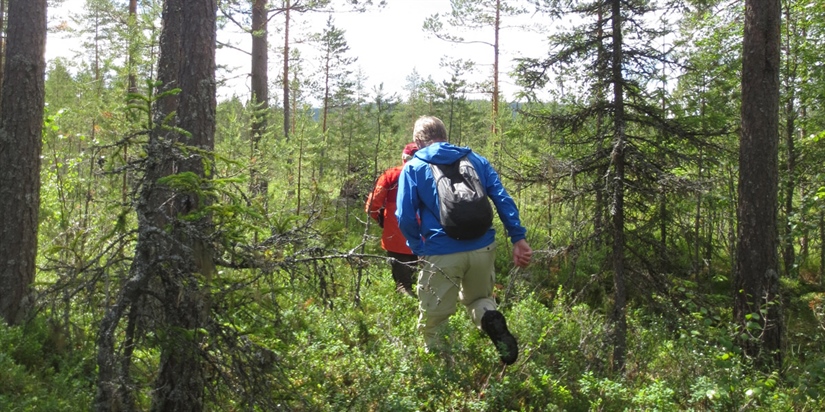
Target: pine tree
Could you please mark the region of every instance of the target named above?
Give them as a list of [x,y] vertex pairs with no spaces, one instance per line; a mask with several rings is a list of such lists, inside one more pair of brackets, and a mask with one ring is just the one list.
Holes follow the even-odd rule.
[[36,268],[38,221],[40,201],[40,156],[42,148],[42,131],[45,93],[46,0],[9,0],[8,34],[5,52],[5,70],[0,93],[0,173],[0,261],[4,262],[0,268],[0,284],[3,288],[0,294],[0,315],[8,324],[18,324],[25,320],[31,285],[34,280]]
[[[565,136],[563,141],[551,141],[554,158],[570,158],[569,164],[548,158],[553,175],[564,176],[578,183],[585,175],[589,180],[586,195],[594,197],[593,234],[579,239],[596,247],[609,242],[612,274],[613,306],[610,312],[606,340],[613,347],[612,366],[621,371],[625,364],[627,331],[626,312],[630,292],[628,285],[645,285],[667,294],[666,280],[658,277],[652,283],[633,279],[667,271],[666,232],[654,233],[654,219],[666,219],[667,193],[679,192],[681,179],[673,178],[671,170],[693,158],[678,148],[701,143],[688,126],[666,116],[667,106],[657,71],[670,62],[668,52],[657,47],[668,32],[666,20],[653,28],[648,17],[656,10],[653,3],[645,0],[624,1],[610,0],[572,3],[568,9],[555,0],[541,2],[547,15],[576,16],[584,20],[582,24],[553,36],[548,58],[522,60],[518,70],[520,83],[526,87],[528,97],[532,88],[544,89],[553,75],[563,85],[557,106],[527,112],[528,116],[547,127],[549,136]],[[652,215],[645,212],[651,204],[660,204],[660,213]],[[649,245],[659,245],[652,252]]]
[[745,7],[745,27],[743,43],[742,82],[742,128],[740,138],[738,200],[738,237],[736,267],[734,274],[734,316],[740,330],[739,339],[745,354],[756,359],[762,366],[772,370],[782,370],[782,340],[784,328],[779,290],[779,274],[777,250],[777,225],[779,98],[780,54],[780,30],[781,10],[779,1],[761,2],[747,0]]

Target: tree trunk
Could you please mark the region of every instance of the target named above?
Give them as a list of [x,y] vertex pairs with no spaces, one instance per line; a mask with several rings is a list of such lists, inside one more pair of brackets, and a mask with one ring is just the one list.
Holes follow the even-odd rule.
[[[810,252],[810,230],[811,226],[808,221],[809,216],[802,214],[802,220],[800,224],[802,231],[800,235],[800,248],[799,257],[800,267],[807,265]],[[805,103],[801,102],[799,109],[799,115],[798,119],[800,124],[799,136],[802,140],[809,134],[806,125],[808,123],[807,108]],[[806,197],[809,190],[809,185],[800,183],[799,191],[802,197]],[[807,35],[807,29],[806,25],[802,25],[800,32],[800,38],[804,39]],[[808,82],[807,78],[803,76],[800,87],[804,89],[808,86]],[[821,260],[820,269],[824,266]]]
[[[138,92],[137,83],[137,78],[136,57],[139,53],[136,43],[136,38],[139,34],[137,19],[137,0],[129,0],[129,5],[128,9],[129,15],[128,25],[129,33],[128,80],[128,93],[136,94]],[[123,205],[127,204],[128,198],[128,173],[123,173],[121,183],[121,201]],[[123,145],[123,155],[124,163],[128,158],[128,145]],[[140,104],[138,100],[131,100],[130,104]]]
[[793,227],[792,221],[794,212],[794,198],[796,179],[796,166],[795,131],[797,114],[795,104],[795,93],[797,78],[797,59],[795,43],[792,35],[796,25],[789,6],[785,8],[786,25],[785,52],[786,71],[784,81],[785,85],[785,137],[786,148],[784,197],[783,214],[784,218],[783,253],[784,275],[790,277],[794,277],[795,272],[795,253]]
[[[174,137],[167,135],[161,124],[172,126],[177,124],[175,117],[167,118],[178,110],[179,104],[178,94],[167,94],[156,101],[153,110],[154,125],[147,147],[147,163],[139,200],[135,206],[138,220],[138,238],[129,278],[119,293],[116,303],[109,308],[100,325],[98,336],[98,376],[95,411],[135,410],[134,390],[130,375],[131,363],[129,342],[131,335],[127,336],[122,359],[116,359],[116,339],[119,323],[125,312],[130,314],[130,321],[127,329],[134,332],[133,317],[140,312],[145,324],[157,325],[161,323],[162,312],[157,301],[144,299],[148,289],[152,289],[152,295],[160,296],[165,293],[157,279],[166,269],[158,257],[157,250],[171,250],[170,241],[163,228],[170,226],[175,212],[168,199],[175,197],[172,191],[156,183],[159,178],[173,174],[177,168],[172,150]],[[158,83],[157,94],[165,93],[179,86],[178,78],[183,58],[181,40],[183,0],[165,0],[162,14],[163,28],[159,40]]]
[[778,168],[778,145],[780,4],[778,0],[766,1],[746,0],[745,23],[743,46],[741,128],[739,162],[738,199],[738,239],[736,269],[734,275],[734,317],[742,333],[740,343],[746,355],[755,358],[764,368],[781,369],[782,358],[781,343],[783,324],[780,298],[778,294],[777,216]]
[[499,150],[503,149],[503,142],[498,140],[501,136],[498,123],[499,119],[499,56],[500,52],[499,47],[499,40],[501,20],[500,16],[501,6],[501,1],[497,0],[496,5],[494,27],[494,51],[493,74],[492,111],[492,124],[493,138],[498,142],[500,146],[496,151],[496,158]]
[[669,221],[668,217],[669,213],[667,205],[667,195],[663,189],[661,192],[657,194],[657,205],[659,224],[659,248],[661,252],[659,256],[663,264],[666,260],[665,251],[667,250],[668,240],[668,234],[667,230]]
[[251,75],[253,119],[252,124],[251,149],[250,191],[253,196],[263,196],[267,194],[268,183],[261,175],[257,164],[261,158],[259,151],[260,142],[264,135],[267,127],[268,109],[268,21],[267,0],[255,0],[252,9],[252,50]]
[[330,88],[331,64],[332,56],[330,50],[325,51],[323,74],[324,81],[322,105],[322,133],[324,136],[324,140],[326,143],[326,136],[328,128],[327,121],[328,123],[328,115],[330,103]]
[[135,58],[137,54],[136,46],[134,46],[135,38],[138,34],[137,25],[137,0],[129,0],[129,5],[128,9],[129,17],[129,42],[128,71],[129,69],[128,78],[128,91],[131,93],[137,93]]
[[793,97],[790,97],[786,105],[786,126],[785,135],[787,155],[785,167],[786,173],[786,177],[784,192],[784,208],[783,212],[784,218],[783,253],[784,272],[785,276],[792,277],[795,273],[795,253],[793,227],[792,221],[794,210],[793,202],[795,190],[796,158],[795,141],[793,132],[795,127],[795,113]]
[[[698,280],[698,278],[703,266],[702,261],[701,249],[702,241],[701,231],[702,225],[701,215],[702,209],[703,194],[701,190],[696,190],[696,204],[694,216],[694,226],[693,230],[694,234],[694,247],[693,254],[694,258],[693,267],[694,273]],[[703,148],[699,147],[698,150],[698,162],[697,166],[698,171],[697,180],[701,182],[703,178],[704,156]],[[704,100],[702,106],[702,110],[704,110]]]
[[[2,87],[3,80],[4,76],[4,71],[6,39],[6,26],[5,22],[6,10],[6,0],[0,0],[0,87]],[[2,112],[2,106],[0,106],[0,112]]]
[[[208,217],[193,221],[179,218],[203,208],[210,200],[198,196],[196,192],[175,190],[162,182],[161,178],[174,178],[188,173],[199,179],[209,179],[204,163],[211,161],[209,154],[214,146],[215,118],[215,23],[217,7],[215,0],[167,0],[164,5],[158,74],[160,84],[158,93],[180,87],[180,95],[169,95],[158,100],[154,108],[155,124],[146,147],[145,176],[136,208],[138,217],[138,240],[129,280],[125,284],[115,305],[110,308],[101,323],[98,344],[99,381],[95,404],[96,411],[134,410],[134,387],[129,376],[131,347],[135,333],[135,311],[146,311],[144,323],[153,329],[159,339],[160,359],[152,396],[152,411],[202,411],[207,384],[203,352],[204,330],[210,327],[210,282],[214,267],[211,249],[207,241],[211,223]],[[125,312],[129,317],[120,360],[115,358],[118,323]],[[177,126],[191,134],[185,135],[160,125],[175,109],[179,116],[168,126]],[[192,149],[180,150],[181,144]]]
[[27,302],[36,270],[38,217],[40,202],[40,161],[45,93],[45,74],[46,0],[9,0],[8,40],[6,51],[6,68],[0,99],[2,110],[0,114],[0,263],[0,315],[10,324],[18,324],[23,321],[27,311]]
[[703,264],[706,270],[705,279],[712,280],[714,276],[714,266],[712,262],[714,253],[714,227],[719,215],[719,211],[708,208],[707,213],[704,225],[703,257]]
[[[594,185],[595,192],[593,221],[596,243],[599,248],[607,245],[607,239],[608,239],[606,226],[607,194],[604,185],[597,181]],[[596,118],[596,123],[595,128],[599,141],[596,153],[600,153],[603,149],[603,139],[601,139],[605,130],[605,115],[602,111],[598,111]],[[603,58],[606,54],[604,40],[599,40],[597,47],[597,55],[599,56],[598,71],[598,77],[606,75],[607,59]],[[597,27],[597,39],[604,39],[604,6],[598,8]],[[606,85],[597,84],[595,92],[598,102],[606,102]],[[598,179],[607,175],[608,166],[599,169]]]
[[822,285],[825,280],[825,213],[820,209],[818,219],[820,248],[819,251],[819,255],[820,261],[818,279],[819,277],[819,284]]
[[318,173],[318,182],[324,177],[326,157],[326,147],[328,143],[328,115],[330,107],[330,101],[331,85],[330,87],[332,61],[333,57],[331,47],[327,43],[323,61],[324,66],[323,69],[324,84],[323,89],[322,112],[322,138],[323,142],[320,149],[320,159]]
[[[159,41],[160,55],[158,61],[158,68],[157,79],[161,83],[157,90],[158,94],[166,92],[180,86],[178,80],[182,59],[181,33],[183,0],[165,0],[162,18],[164,24]],[[179,100],[177,95],[167,95],[158,99],[153,110],[155,123],[160,124],[168,116],[178,110]]]
[[613,193],[612,213],[613,239],[612,255],[614,288],[614,304],[610,314],[610,334],[609,339],[613,346],[613,354],[612,365],[615,370],[622,371],[625,365],[627,329],[626,316],[626,305],[627,295],[625,283],[624,238],[624,173],[625,161],[624,150],[626,143],[623,95],[622,52],[622,27],[621,4],[620,0],[612,0],[612,74],[614,117],[614,141],[611,157],[614,170],[612,179]]
[[[201,347],[206,336],[201,331],[208,327],[210,310],[209,283],[214,270],[213,254],[207,240],[211,220],[207,217],[193,223],[176,222],[172,231],[173,246],[171,255],[180,257],[165,263],[169,270],[161,273],[165,296],[163,303],[166,338],[161,344],[160,370],[156,379],[152,411],[201,411],[204,407],[203,400],[206,384],[205,363]],[[179,127],[191,133],[191,137],[177,136],[178,140],[209,154],[214,148],[216,100],[215,59],[217,0],[184,0],[181,39],[183,63],[179,78],[180,86]],[[195,193],[178,193],[173,204],[175,217],[189,214],[206,206],[210,199],[201,198]],[[208,178],[204,163],[212,161],[207,155],[189,155],[177,162],[178,173],[191,172],[200,178]]]
[[301,211],[301,201],[302,179],[303,150],[304,146],[304,132],[298,134],[299,138],[298,158],[297,167],[297,175],[296,194],[297,192],[296,201],[296,215],[300,215]]
[[289,35],[290,21],[290,0],[285,0],[285,4],[284,13],[285,17],[284,34],[283,69],[283,92],[284,120],[283,124],[285,141],[289,141],[291,123],[290,120],[291,116],[290,109],[290,92],[289,69],[289,55],[290,51],[289,47],[290,43]]

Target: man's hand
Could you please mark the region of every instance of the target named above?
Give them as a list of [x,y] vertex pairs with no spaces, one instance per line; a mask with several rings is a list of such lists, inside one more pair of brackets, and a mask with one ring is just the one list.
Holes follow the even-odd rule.
[[532,254],[533,252],[527,241],[523,239],[513,244],[513,258],[515,266],[522,268],[528,266],[531,261]]

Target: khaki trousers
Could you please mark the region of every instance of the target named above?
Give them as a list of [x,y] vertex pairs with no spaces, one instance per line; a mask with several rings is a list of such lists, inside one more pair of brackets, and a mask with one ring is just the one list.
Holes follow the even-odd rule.
[[457,300],[465,306],[468,315],[476,326],[480,329],[482,316],[486,310],[496,310],[496,303],[492,295],[495,278],[495,242],[483,248],[471,251],[442,255],[423,256],[425,264],[419,274],[417,290],[420,304],[420,315],[417,329],[423,333],[426,349],[431,350],[443,344],[443,337],[439,333],[440,328],[457,309]]

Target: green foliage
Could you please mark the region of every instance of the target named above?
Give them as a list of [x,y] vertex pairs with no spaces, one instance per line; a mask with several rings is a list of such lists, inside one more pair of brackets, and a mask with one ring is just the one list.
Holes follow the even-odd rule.
[[26,325],[17,327],[8,327],[0,322],[0,368],[3,372],[0,376],[0,409],[7,411],[78,411],[88,409],[83,405],[90,405],[94,392],[95,370],[94,345],[79,341],[73,341],[65,331],[47,323],[40,318]]
[[[628,314],[631,332],[627,372],[623,375],[605,370],[609,354],[600,337],[605,317],[585,303],[572,304],[569,294],[559,288],[551,304],[543,296],[519,291],[505,308],[508,323],[520,341],[520,361],[503,372],[488,338],[471,324],[460,309],[446,327],[447,350],[444,354],[423,352],[421,338],[416,332],[417,302],[395,292],[386,262],[377,259],[365,267],[366,284],[359,307],[353,306],[348,290],[353,273],[348,260],[330,261],[333,284],[338,293],[326,304],[316,290],[281,271],[264,276],[252,276],[256,281],[241,289],[234,286],[249,279],[254,272],[224,271],[215,286],[232,292],[223,299],[230,309],[220,318],[225,327],[274,353],[283,376],[270,378],[279,383],[266,395],[274,402],[286,402],[296,408],[318,410],[470,410],[474,411],[701,410],[727,410],[745,408],[764,410],[816,410],[823,398],[822,355],[809,350],[803,354],[808,360],[794,359],[785,377],[765,375],[754,369],[738,355],[726,325],[731,313],[715,314],[695,305],[693,315],[675,321],[637,310]],[[2,400],[12,410],[53,407],[57,410],[84,410],[91,397],[94,367],[88,343],[75,356],[54,350],[54,337],[44,321],[38,320],[28,329],[3,329],[0,340],[0,360],[7,371]],[[158,351],[140,350],[134,376],[149,380]],[[813,331],[809,337],[822,343],[825,333]],[[219,408],[232,398],[217,397],[213,406]],[[14,389],[29,395],[11,397]]]
[[[819,0],[806,9],[807,39],[801,46],[799,97],[808,117],[800,120],[799,192],[791,233],[799,250],[800,277],[782,281],[788,340],[783,371],[765,374],[752,366],[737,347],[729,291],[736,232],[736,128],[738,123],[741,3],[728,2],[691,5],[677,26],[681,31],[673,56],[685,69],[677,83],[659,87],[659,65],[636,65],[628,84],[632,169],[627,181],[627,269],[631,273],[626,370],[611,371],[611,349],[603,338],[612,301],[609,186],[611,107],[606,106],[604,57],[580,32],[554,38],[553,53],[567,46],[572,52],[558,56],[568,67],[525,59],[523,84],[551,89],[552,101],[542,102],[528,89],[529,103],[501,107],[501,141],[490,138],[490,103],[467,98],[475,86],[464,79],[475,68],[471,62],[448,62],[449,82],[411,76],[407,98],[362,89],[363,74],[353,75],[351,58],[335,54],[325,131],[318,110],[302,99],[311,92],[295,90],[294,125],[280,125],[277,105],[262,110],[237,97],[219,102],[214,153],[206,153],[209,180],[190,173],[171,174],[158,183],[211,201],[185,218],[191,221],[210,215],[218,271],[209,282],[214,320],[203,348],[217,379],[210,381],[208,410],[254,409],[414,411],[822,410],[825,406],[825,300],[822,288],[823,133],[821,41],[824,23]],[[49,105],[44,133],[37,288],[39,315],[23,328],[0,327],[0,410],[89,410],[96,382],[95,337],[102,317],[129,276],[137,225],[132,203],[143,184],[141,170],[154,101],[151,57],[141,56],[131,68],[120,58],[153,43],[159,2],[140,2],[147,8],[136,30],[119,28],[116,1],[96,0],[85,9],[87,49],[102,45],[99,66],[83,60],[51,62],[46,86]],[[416,330],[417,302],[396,293],[375,225],[366,226],[362,198],[382,169],[395,165],[415,119],[424,113],[442,117],[453,141],[494,159],[503,182],[516,201],[535,253],[532,267],[513,271],[510,244],[498,222],[497,295],[521,347],[519,362],[503,370],[487,337],[469,322],[460,307],[445,329],[447,351],[427,354]],[[160,355],[161,331],[137,338],[130,371],[137,407],[148,410]],[[343,32],[330,24],[321,44],[329,50],[348,51]],[[251,123],[267,118],[266,129],[252,145]],[[540,1],[552,15],[574,4]],[[130,72],[148,92],[127,91]],[[585,61],[573,62],[577,44],[589,47]],[[140,330],[153,322],[151,307],[140,314]],[[293,84],[309,85],[296,62]],[[178,133],[171,114],[159,123]],[[763,314],[750,314],[757,335]],[[284,126],[292,129],[289,140],[280,138]],[[90,37],[96,23],[104,37]],[[115,336],[125,337],[125,321]]]

